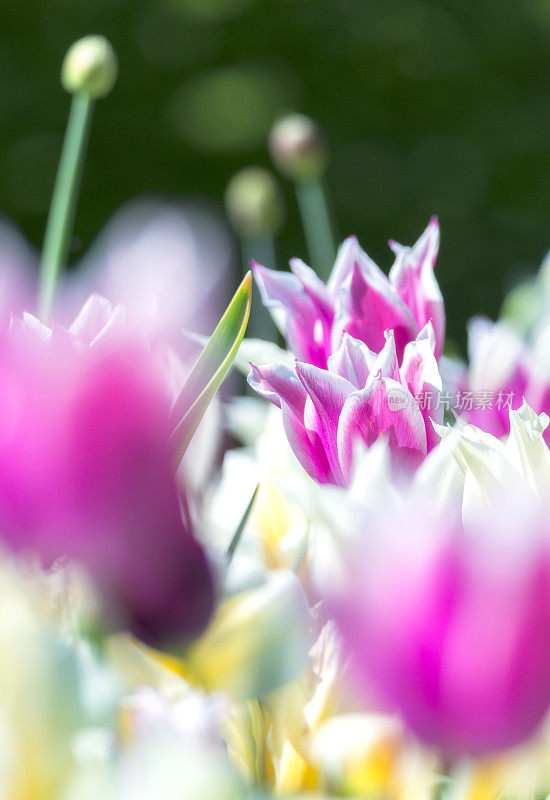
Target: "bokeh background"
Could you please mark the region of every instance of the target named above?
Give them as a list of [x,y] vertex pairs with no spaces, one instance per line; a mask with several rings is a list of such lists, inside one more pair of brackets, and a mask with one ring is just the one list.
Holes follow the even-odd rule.
[[[386,269],[391,262],[388,237],[412,244],[434,212],[441,217],[442,245],[437,274],[446,297],[449,334],[463,345],[465,320],[478,310],[496,316],[504,292],[521,276],[535,271],[550,244],[550,0],[249,0],[4,0],[0,10],[0,212],[15,220],[34,244],[40,245],[69,103],[57,79],[63,55],[71,41],[90,32],[108,36],[118,52],[121,71],[115,91],[97,106],[76,226],[74,257],[80,255],[118,206],[135,195],[207,195],[220,204],[227,181],[236,170],[250,163],[269,165],[264,139],[273,120],[286,110],[301,110],[318,119],[330,142],[332,159],[327,179],[340,236],[356,233],[365,249]],[[292,188],[285,183],[289,219],[278,244],[281,266],[291,255],[306,256]]]

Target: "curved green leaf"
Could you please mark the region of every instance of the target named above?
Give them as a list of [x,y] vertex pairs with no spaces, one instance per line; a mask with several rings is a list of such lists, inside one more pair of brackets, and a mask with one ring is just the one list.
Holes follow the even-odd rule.
[[178,464],[183,456],[207,408],[228,372],[236,355],[240,344],[244,336],[249,318],[251,303],[252,275],[248,272],[192,369],[179,396],[175,402],[171,412],[174,428],[171,439],[175,450]]

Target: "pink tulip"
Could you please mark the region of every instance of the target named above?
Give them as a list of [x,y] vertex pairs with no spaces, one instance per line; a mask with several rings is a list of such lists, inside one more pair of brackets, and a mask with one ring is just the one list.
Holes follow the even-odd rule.
[[[498,437],[506,436],[510,431],[509,409],[517,410],[525,400],[536,413],[550,413],[550,372],[548,368],[550,349],[550,327],[541,330],[530,346],[523,342],[512,329],[502,322],[494,323],[484,318],[474,318],[469,325],[469,348],[470,364],[467,370],[462,371],[454,381],[456,411],[464,420]],[[546,442],[550,444],[550,432],[548,428],[544,434]]]
[[550,704],[550,545],[548,521],[531,497],[529,505],[512,498],[501,498],[498,510],[467,529],[449,509],[444,517],[436,517],[429,504],[409,500],[399,514],[386,507],[378,518],[370,510],[361,533],[362,550],[350,554],[345,585],[332,603],[346,648],[352,655],[357,683],[389,711],[398,711],[419,738],[450,756],[469,755],[477,756],[517,745],[531,735],[542,720]]
[[369,446],[381,436],[389,443],[395,467],[407,471],[418,465],[437,440],[432,421],[441,422],[441,410],[436,402],[441,384],[433,351],[434,342],[432,325],[428,323],[415,340],[405,346],[402,367],[399,367],[393,330],[388,332],[385,344],[378,356],[363,343],[346,333],[337,351],[329,357],[326,369],[298,360],[294,369],[278,364],[259,367],[253,365],[248,382],[261,395],[281,408],[284,428],[290,444],[302,466],[319,483],[347,484],[351,477],[353,453],[358,440]]
[[65,315],[68,307],[77,309],[91,292],[99,292],[114,304],[122,302],[131,319],[138,319],[149,332],[158,334],[185,353],[186,340],[181,335],[182,329],[206,333],[214,327],[225,306],[230,287],[232,248],[229,232],[217,212],[207,204],[196,201],[184,205],[141,199],[128,202],[114,214],[77,267],[64,275],[58,293],[58,312]]
[[12,549],[39,553],[46,565],[63,555],[81,562],[96,582],[111,626],[128,629],[152,645],[200,633],[213,608],[212,580],[203,550],[195,538],[175,481],[169,419],[170,401],[157,356],[123,326],[123,309],[111,311],[107,302],[95,297],[88,303],[70,331],[53,324],[50,330],[30,316],[13,322],[11,334],[0,339],[0,532]]
[[328,284],[324,284],[311,269],[298,259],[291,260],[291,273],[283,273],[254,264],[253,269],[264,303],[282,314],[288,347],[301,361],[326,369],[330,355],[338,349],[346,333],[362,342],[372,351],[379,352],[385,344],[385,332],[393,329],[397,356],[401,359],[406,344],[414,339],[429,321],[435,332],[435,357],[440,357],[445,333],[445,318],[443,300],[433,272],[439,245],[439,226],[435,216],[412,249],[390,242],[396,257],[388,278],[362,250],[354,237],[347,239],[341,247]]

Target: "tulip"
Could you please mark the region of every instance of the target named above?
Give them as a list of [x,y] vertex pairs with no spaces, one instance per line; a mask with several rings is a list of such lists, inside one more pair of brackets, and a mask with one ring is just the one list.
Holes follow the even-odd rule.
[[67,323],[92,292],[98,292],[115,304],[122,303],[131,319],[135,320],[149,332],[169,341],[187,359],[191,348],[181,335],[182,328],[206,333],[217,321],[228,295],[231,257],[231,244],[229,235],[221,221],[209,208],[198,204],[185,207],[146,199],[128,202],[114,214],[76,268],[63,275],[57,288],[57,301],[54,305],[55,316]]
[[[548,324],[539,329],[530,345],[523,342],[505,321],[494,323],[484,318],[476,318],[470,322],[468,331],[470,364],[467,370],[462,372],[456,381],[456,411],[464,420],[500,438],[510,432],[509,409],[518,410],[525,400],[536,413],[550,412],[550,328]],[[546,442],[550,443],[550,430],[545,433]]]
[[443,347],[445,324],[443,300],[433,272],[439,244],[439,227],[435,216],[417,243],[411,248],[389,242],[397,257],[388,278],[362,250],[354,237],[347,239],[341,247],[329,281],[326,286],[310,268],[297,258],[291,261],[291,274],[278,272],[255,264],[253,269],[264,303],[273,310],[282,324],[289,349],[301,360],[326,370],[330,355],[339,348],[346,333],[362,342],[371,350],[379,352],[385,344],[385,331],[393,329],[397,354],[401,360],[407,342],[413,341],[429,321],[435,332],[435,354],[438,359]]
[[329,357],[326,370],[297,359],[294,370],[283,364],[260,367],[252,365],[248,383],[261,395],[281,408],[285,433],[294,452],[306,472],[318,482],[346,485],[351,477],[353,453],[358,440],[369,446],[382,437],[388,441],[395,467],[406,471],[418,465],[438,440],[431,421],[440,421],[442,410],[436,400],[442,387],[433,351],[435,346],[432,326],[429,322],[415,340],[406,345],[401,369],[398,364],[394,331],[389,332],[384,346],[379,354],[374,353],[361,341],[345,333],[338,350]]
[[29,315],[13,324],[11,335],[0,340],[0,382],[3,388],[0,404],[0,528],[3,538],[16,551],[38,552],[46,566],[62,556],[82,562],[94,580],[111,626],[126,629],[155,646],[200,633],[208,621],[213,605],[212,580],[204,551],[194,537],[175,482],[169,394],[155,354],[121,325],[122,308],[111,312],[103,300],[91,300],[69,331],[53,323],[51,330]]
[[510,495],[492,494],[495,501],[491,514],[479,515],[463,524],[450,506],[442,513],[434,513],[432,501],[415,492],[395,511],[386,505],[376,514],[363,515],[360,546],[350,554],[345,587],[337,591],[333,607],[346,647],[352,655],[358,683],[390,711],[398,711],[418,738],[444,752],[449,757],[484,755],[520,744],[535,731],[550,705],[550,546],[547,518],[535,504]]

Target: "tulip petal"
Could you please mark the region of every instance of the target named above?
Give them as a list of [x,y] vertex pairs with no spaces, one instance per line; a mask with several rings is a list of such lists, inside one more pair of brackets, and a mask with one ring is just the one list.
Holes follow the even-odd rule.
[[398,383],[402,382],[398,364],[394,333],[393,331],[386,331],[386,340],[384,346],[379,353],[371,368],[371,375],[373,379],[376,377],[388,378]]
[[410,311],[395,291],[381,271],[365,274],[359,263],[355,262],[350,274],[341,287],[332,336],[333,349],[338,346],[345,332],[362,341],[372,350],[378,352],[383,348],[385,341],[384,331],[393,330],[395,338],[398,356],[401,358],[406,343],[415,338],[418,328]]
[[328,364],[330,372],[345,378],[358,389],[363,389],[377,359],[376,354],[371,352],[364,343],[345,333],[338,350],[329,357]]
[[341,288],[351,275],[356,265],[358,266],[365,276],[378,276],[383,274],[379,268],[365,252],[360,246],[356,236],[350,236],[340,246],[335,264],[328,282],[328,290],[331,296],[336,300],[340,293]]
[[431,321],[434,328],[436,343],[436,359],[441,355],[445,332],[445,315],[442,295],[434,275],[434,267],[439,247],[439,226],[437,217],[433,216],[425,231],[413,247],[405,247],[390,239],[389,245],[396,255],[396,260],[390,271],[389,278],[401,298],[412,312],[419,329],[423,328],[427,322]]
[[315,409],[319,423],[318,433],[323,443],[334,478],[336,483],[341,484],[343,480],[339,460],[337,441],[337,434],[340,415],[346,399],[356,388],[351,383],[340,376],[307,364],[297,362],[296,367],[297,374],[304,386]]
[[306,426],[306,404],[308,396],[304,386],[294,371],[283,365],[269,365],[261,368],[251,364],[251,372],[248,378],[249,385],[261,395],[277,406],[281,408],[284,429],[291,447],[303,468],[316,480],[321,483],[334,482],[322,441],[316,429]]
[[399,383],[389,378],[376,378],[368,383],[364,390],[355,392],[349,395],[344,404],[340,418],[337,436],[339,457],[344,480],[350,480],[354,446],[356,438],[362,438],[369,447],[379,436],[387,438],[395,465],[408,469],[419,464],[427,452],[426,432],[423,419],[417,404],[408,390]]
[[291,271],[299,280],[305,292],[311,300],[320,315],[326,322],[329,327],[331,325],[334,317],[334,303],[326,286],[319,278],[313,269],[304,263],[301,259],[293,258],[290,262]]
[[440,402],[442,383],[434,353],[435,339],[432,325],[429,321],[419,334],[416,340],[406,345],[401,372],[402,379],[413,396],[417,399],[426,427],[428,447],[428,452],[439,442],[440,438],[432,424],[432,420],[437,424],[443,424],[443,406]]
[[326,366],[326,334],[323,330],[322,319],[316,306],[300,281],[295,275],[265,268],[257,263],[252,263],[252,270],[263,301],[267,308],[281,311],[284,316],[284,333],[289,348],[297,357],[320,366]]

